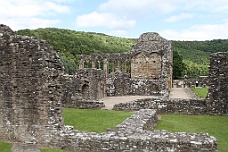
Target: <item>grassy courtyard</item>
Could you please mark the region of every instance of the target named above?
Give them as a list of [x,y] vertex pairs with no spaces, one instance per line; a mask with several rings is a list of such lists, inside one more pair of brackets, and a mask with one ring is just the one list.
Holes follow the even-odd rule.
[[201,98],[206,98],[208,93],[208,89],[210,88],[206,87],[203,87],[205,88],[192,88],[191,91]]
[[202,116],[182,115],[162,115],[161,117],[161,121],[159,121],[159,122],[156,129],[161,130],[167,130],[171,132],[179,132],[198,133],[202,132],[207,133],[211,136],[213,136],[217,138],[219,152],[227,152],[228,150],[228,127],[227,129],[228,121],[228,116],[205,116],[207,115]]
[[90,132],[95,132],[99,133],[104,132],[108,129],[106,128],[114,128],[114,127],[122,122],[132,114],[131,112],[116,111],[106,110],[96,110],[82,109],[64,108],[63,112],[64,122],[66,125],[70,125],[74,126],[74,129]]

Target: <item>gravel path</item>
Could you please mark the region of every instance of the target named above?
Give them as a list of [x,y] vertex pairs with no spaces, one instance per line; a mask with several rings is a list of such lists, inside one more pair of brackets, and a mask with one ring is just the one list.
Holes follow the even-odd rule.
[[[105,107],[105,109],[110,109],[108,110],[112,109],[115,104],[123,103],[131,101],[138,99],[149,98],[159,98],[155,96],[118,96],[114,97],[107,97],[100,100],[104,101]],[[170,93],[170,97],[171,99],[175,98],[190,99],[195,98],[188,88],[172,88],[171,92]]]
[[193,98],[190,92],[188,91],[191,91],[187,88],[172,88],[171,92],[170,93],[170,99],[176,98],[187,99],[192,99]]

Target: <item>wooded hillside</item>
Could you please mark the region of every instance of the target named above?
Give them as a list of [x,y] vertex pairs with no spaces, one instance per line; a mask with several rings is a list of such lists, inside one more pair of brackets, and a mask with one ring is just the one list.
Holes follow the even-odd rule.
[[[109,36],[101,33],[83,32],[75,31],[66,29],[48,28],[39,28],[41,29],[32,30],[26,29],[17,31],[17,34],[37,37],[37,38],[46,40],[59,52],[61,59],[64,64],[66,72],[70,74],[74,74],[76,67],[77,69],[79,55],[84,54],[112,53],[123,52],[127,52],[131,50],[131,46],[136,43],[136,39],[120,38],[121,37]],[[178,70],[176,78],[187,74],[193,77],[200,75],[208,75],[209,57],[210,53],[221,51],[221,52],[228,51],[228,40],[213,40],[211,41],[172,41],[172,49],[176,52],[175,54],[174,60],[180,60],[173,63],[177,64],[174,70]],[[184,62],[186,66],[181,66],[182,62],[182,56]]]

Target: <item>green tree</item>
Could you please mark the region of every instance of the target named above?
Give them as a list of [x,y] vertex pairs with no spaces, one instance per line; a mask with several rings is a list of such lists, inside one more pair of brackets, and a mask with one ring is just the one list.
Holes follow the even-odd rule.
[[186,70],[186,66],[184,62],[183,63],[183,58],[177,51],[173,51],[173,78],[176,79],[183,77],[184,71]]

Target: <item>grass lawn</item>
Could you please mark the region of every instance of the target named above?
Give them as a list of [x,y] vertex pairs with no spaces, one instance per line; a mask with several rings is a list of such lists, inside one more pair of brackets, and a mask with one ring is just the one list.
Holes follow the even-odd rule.
[[191,91],[195,93],[195,94],[201,98],[206,98],[208,93],[208,89],[210,88],[206,87],[204,88],[192,88]]
[[91,132],[95,132],[99,133],[104,132],[108,129],[106,128],[113,128],[117,125],[121,123],[127,118],[131,116],[133,114],[130,112],[117,111],[105,110],[96,110],[82,109],[64,108],[63,110],[64,124],[66,125],[70,125],[74,126],[74,129],[84,131]]
[[12,144],[11,143],[1,142],[0,143],[0,152],[11,152]]
[[203,116],[183,115],[168,115],[166,114],[161,116],[162,119],[159,122],[156,128],[158,130],[167,130],[171,132],[179,132],[198,133],[202,132],[207,133],[211,136],[213,136],[217,138],[218,146],[218,151],[221,152],[227,152],[228,150],[228,116]]

